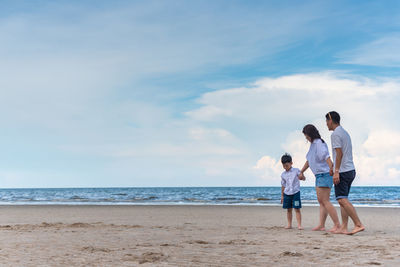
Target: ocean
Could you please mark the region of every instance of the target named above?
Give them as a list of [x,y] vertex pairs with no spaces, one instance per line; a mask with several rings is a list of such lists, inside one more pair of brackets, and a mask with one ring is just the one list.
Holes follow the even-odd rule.
[[[0,189],[0,205],[38,205],[42,204],[51,205],[58,205],[62,204],[75,205],[265,205],[280,206],[281,187],[148,187],[146,188],[48,188],[26,189]],[[400,187],[367,187],[353,186],[349,198],[355,206],[384,207],[400,207]],[[304,206],[316,206],[318,204],[314,187],[301,187],[301,198]],[[334,204],[338,204],[334,199],[334,192],[331,192],[331,198]]]

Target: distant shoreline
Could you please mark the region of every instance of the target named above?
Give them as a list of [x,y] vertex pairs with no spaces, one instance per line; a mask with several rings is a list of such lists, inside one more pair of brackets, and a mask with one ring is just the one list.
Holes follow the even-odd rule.
[[[72,189],[161,189],[165,188],[169,189],[178,188],[176,189],[191,188],[216,188],[214,189],[223,188],[281,188],[281,186],[272,186],[266,185],[264,186],[130,186],[126,187],[122,186],[97,187],[29,187],[1,188],[0,186],[0,190],[34,190],[36,189],[43,190]],[[375,187],[380,188],[400,188],[400,185],[395,185],[391,186],[385,185],[352,185],[352,188],[366,188],[364,187],[373,188]],[[316,188],[313,186],[301,186],[301,188]]]
[[[3,207],[97,207],[95,206],[102,207],[181,207],[244,207],[258,207],[262,208],[271,207],[281,207],[281,204],[247,204],[249,203],[241,204],[209,204],[211,203],[203,204],[183,203],[175,204],[167,203],[163,204],[147,203],[125,203],[92,203],[94,204],[86,203],[56,203],[52,204],[46,203],[41,204],[35,203],[26,203],[20,204],[14,203],[8,204],[0,203],[0,208]],[[358,208],[373,209],[379,208],[386,209],[399,209],[400,206],[374,205],[353,205]],[[312,207],[319,207],[319,204],[302,204],[303,207],[311,208]],[[339,204],[333,202],[334,207],[339,208]]]

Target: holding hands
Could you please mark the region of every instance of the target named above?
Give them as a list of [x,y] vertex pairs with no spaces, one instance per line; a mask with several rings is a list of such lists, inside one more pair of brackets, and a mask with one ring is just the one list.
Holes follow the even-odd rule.
[[334,166],[330,158],[328,158],[327,161],[328,164],[330,169],[329,173],[332,177],[333,175],[333,182],[335,185],[339,184],[340,181],[339,176],[339,171],[337,168],[334,172],[333,168]]
[[306,176],[305,178],[303,171],[302,173],[301,171],[298,177],[299,180],[305,181],[306,180]]

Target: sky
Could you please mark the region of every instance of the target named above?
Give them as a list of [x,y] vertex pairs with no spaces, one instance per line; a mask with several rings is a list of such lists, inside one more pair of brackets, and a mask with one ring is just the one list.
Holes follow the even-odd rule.
[[[57,187],[252,186],[279,186],[283,169],[279,161],[282,154],[291,153],[295,167],[302,168],[309,145],[301,132],[304,125],[311,123],[318,128],[324,140],[330,145],[330,133],[325,124],[325,114],[333,109],[342,116],[342,126],[351,134],[357,175],[354,185],[400,186],[400,77],[400,3],[396,1],[215,1],[116,1],[1,1],[0,22],[0,186],[4,188]],[[308,171],[303,185],[314,186],[315,177]]]

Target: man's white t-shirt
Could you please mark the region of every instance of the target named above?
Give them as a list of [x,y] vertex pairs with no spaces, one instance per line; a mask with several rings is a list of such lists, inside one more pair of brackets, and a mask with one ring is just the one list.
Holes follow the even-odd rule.
[[344,130],[342,126],[339,125],[333,132],[331,136],[332,149],[332,153],[333,157],[332,160],[335,166],[336,164],[336,152],[335,148],[341,148],[343,155],[339,171],[340,173],[355,170],[355,167],[353,162],[352,147],[351,139],[349,134]]
[[300,175],[300,170],[297,168],[293,168],[293,167],[288,171],[284,171],[281,176],[281,184],[284,188],[285,186],[284,193],[287,195],[293,195],[300,191],[300,182],[298,178],[299,173]]

